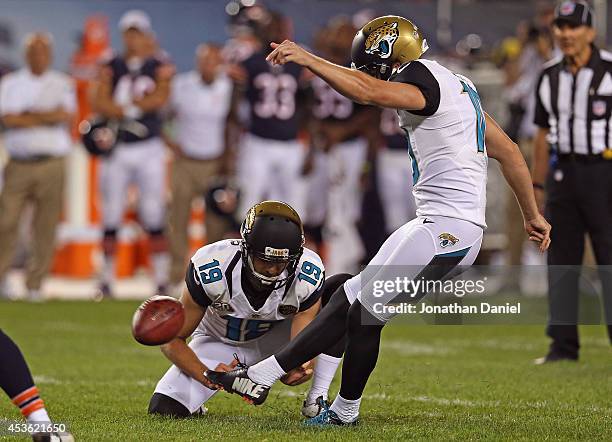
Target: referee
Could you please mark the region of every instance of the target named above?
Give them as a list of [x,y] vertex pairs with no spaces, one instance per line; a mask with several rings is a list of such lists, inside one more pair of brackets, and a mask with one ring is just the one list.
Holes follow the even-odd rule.
[[[599,49],[593,44],[596,34],[592,26],[593,19],[592,12],[585,2],[563,2],[556,9],[553,24],[554,37],[564,56],[545,65],[536,90],[536,108],[534,122],[539,128],[536,136],[533,181],[538,204],[543,208],[545,187],[547,192],[546,205],[547,218],[553,227],[551,235],[552,242],[548,253],[549,315],[547,335],[553,339],[548,354],[534,362],[540,364],[562,360],[577,360],[579,351],[578,330],[578,293],[580,270],[583,257],[585,232],[589,233],[598,266],[610,266],[612,262],[612,128],[611,120],[612,100],[612,54]],[[609,336],[612,341],[612,279],[608,272],[601,271],[605,314]]]

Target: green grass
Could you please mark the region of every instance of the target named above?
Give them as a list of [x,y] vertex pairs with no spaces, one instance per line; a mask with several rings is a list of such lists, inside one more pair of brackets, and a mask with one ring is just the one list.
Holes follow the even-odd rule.
[[[53,419],[67,423],[78,440],[152,441],[165,440],[286,440],[493,439],[612,440],[612,353],[603,326],[581,326],[582,350],[580,363],[561,363],[540,367],[531,366],[531,361],[545,352],[548,343],[540,326],[420,326],[392,325],[385,330],[379,363],[368,384],[362,406],[360,427],[319,430],[302,427],[299,411],[306,387],[275,387],[265,405],[257,408],[247,405],[237,397],[220,393],[208,403],[209,414],[203,417],[179,421],[146,416],[148,400],[157,382],[169,365],[158,349],[140,346],[130,336],[130,321],[137,302],[108,302],[97,304],[82,302],[51,302],[39,305],[0,302],[0,327],[18,342],[29,363]],[[19,414],[8,400],[0,400],[0,417],[19,420]],[[334,395],[338,388],[337,378],[331,390]]]

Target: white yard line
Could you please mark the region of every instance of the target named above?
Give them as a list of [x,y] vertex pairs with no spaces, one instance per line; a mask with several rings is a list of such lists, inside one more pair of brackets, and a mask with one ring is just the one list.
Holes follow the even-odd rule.
[[457,352],[445,345],[444,346],[438,345],[430,345],[408,340],[382,340],[381,344],[382,350],[389,350],[402,355],[445,355]]

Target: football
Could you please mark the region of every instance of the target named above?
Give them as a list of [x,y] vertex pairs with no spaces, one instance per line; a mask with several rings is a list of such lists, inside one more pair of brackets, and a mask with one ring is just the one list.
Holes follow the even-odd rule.
[[142,303],[138,308],[134,314],[132,322],[132,333],[136,341],[144,345],[148,345],[152,346],[165,344],[177,336],[183,325],[185,316],[183,305],[177,299],[167,296],[153,296]]

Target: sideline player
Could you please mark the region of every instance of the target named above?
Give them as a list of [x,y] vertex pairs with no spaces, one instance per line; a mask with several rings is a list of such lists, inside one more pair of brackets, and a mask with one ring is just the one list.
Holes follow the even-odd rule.
[[[550,226],[538,211],[528,168],[518,148],[483,110],[473,83],[465,77],[457,75],[435,62],[419,58],[428,47],[420,30],[407,19],[396,16],[383,16],[370,21],[356,34],[352,48],[353,69],[344,68],[317,57],[290,41],[271,45],[275,49],[267,58],[274,63],[293,62],[307,67],[343,94],[358,102],[397,109],[402,127],[407,133],[413,165],[414,192],[418,217],[393,232],[370,263],[370,270],[377,266],[378,271],[363,272],[347,281],[310,325],[281,351],[251,367],[243,367],[227,372],[206,372],[209,381],[231,392],[250,397],[232,386],[248,381],[259,392],[258,397],[250,399],[260,404],[264,401],[271,385],[288,371],[306,361],[347,333],[341,388],[331,407],[308,422],[314,425],[355,425],[358,421],[360,402],[367,381],[377,362],[381,331],[393,315],[375,308],[380,299],[374,297],[372,287],[376,280],[388,280],[394,266],[405,266],[404,277],[414,280],[418,278],[441,279],[457,266],[469,266],[474,262],[480,248],[485,222],[487,158],[492,157],[499,161],[503,174],[516,195],[524,217],[524,226],[530,240],[537,242],[542,252],[550,245]],[[388,301],[393,302],[401,293],[395,292]],[[413,300],[417,302],[427,293],[421,293]]]
[[[316,141],[322,142],[327,153],[329,181],[327,220],[323,231],[326,248],[326,265],[330,273],[335,274],[341,272],[357,272],[364,254],[364,250],[357,227],[361,215],[362,195],[360,182],[368,148],[365,131],[375,117],[377,109],[367,106],[363,106],[338,93],[319,77],[315,77],[311,82],[314,98],[312,113],[314,121],[312,138]],[[339,65],[350,66],[349,53],[353,36],[356,30],[347,18],[337,18],[332,20],[324,30],[324,38],[320,38],[320,52],[331,61]],[[322,194],[311,194],[310,198],[316,197],[322,200]],[[315,177],[320,182],[321,177]]]
[[139,219],[149,236],[154,279],[159,293],[166,291],[168,259],[164,234],[166,169],[164,145],[160,137],[161,129],[160,109],[165,105],[169,97],[170,83],[174,68],[152,54],[152,27],[148,15],[142,11],[134,10],[125,13],[120,20],[119,27],[122,32],[125,49],[123,54],[115,56],[102,67],[99,80],[92,101],[93,109],[105,118],[129,122],[134,131],[119,130],[118,142],[108,157],[103,157],[100,173],[100,187],[102,198],[102,212],[104,231],[103,247],[104,261],[99,290],[102,296],[111,297],[115,271],[115,255],[118,231],[122,222],[129,183],[136,182],[139,192]]
[[[223,70],[223,60],[220,47],[211,43],[201,43],[196,50],[196,69],[175,76],[172,82],[169,105],[172,116],[172,133],[163,134],[164,140],[174,153],[170,181],[172,197],[168,212],[168,235],[171,259],[170,268],[170,286],[175,287],[181,282],[188,257],[188,225],[193,200],[207,192],[223,174],[223,170],[229,156],[228,142],[231,122],[229,111],[232,93],[232,83]],[[221,240],[230,228],[227,222],[210,207],[206,207],[205,225],[207,244]]]
[[[34,383],[28,366],[20,350],[13,340],[0,329],[0,382],[0,386],[26,419],[27,423],[35,428],[39,426],[53,426],[38,389]],[[75,440],[70,433],[50,431],[51,432],[36,432],[31,436],[35,442],[53,440],[70,442]]]
[[[298,214],[287,204],[276,201],[265,201],[255,205],[249,210],[241,228],[242,240],[224,240],[202,247],[191,259],[186,276],[186,287],[181,298],[186,314],[185,323],[179,337],[161,347],[163,353],[174,364],[158,383],[149,405],[149,413],[186,417],[198,413],[204,403],[217,392],[203,374],[209,368],[231,370],[240,361],[253,363],[268,357],[298,334],[318,313],[323,295],[323,304],[350,275],[338,275],[325,282],[323,263],[317,254],[303,247],[304,240],[302,224]],[[344,347],[343,339],[325,351],[317,362],[318,380],[317,375],[303,408],[304,415],[317,415],[327,396],[327,390],[339,363]],[[289,373],[282,381],[289,385],[297,385],[309,380],[313,372],[310,360]],[[188,345],[185,341],[190,335],[192,339]],[[242,388],[251,389],[246,382]]]
[[244,134],[238,154],[238,177],[240,182],[241,198],[239,213],[246,213],[249,207],[259,201],[266,199],[279,199],[287,202],[299,213],[304,213],[302,189],[299,183],[305,156],[305,147],[298,137],[298,133],[308,120],[309,114],[308,108],[305,104],[307,96],[306,92],[305,69],[295,64],[288,64],[284,66],[273,66],[266,61],[270,43],[287,32],[285,18],[276,13],[270,13],[269,22],[260,24],[256,30],[264,48],[244,60],[240,65],[246,74],[243,88],[237,87],[232,105],[234,114],[239,114],[238,108],[244,97],[248,102],[250,112],[247,132]]

